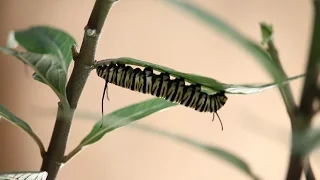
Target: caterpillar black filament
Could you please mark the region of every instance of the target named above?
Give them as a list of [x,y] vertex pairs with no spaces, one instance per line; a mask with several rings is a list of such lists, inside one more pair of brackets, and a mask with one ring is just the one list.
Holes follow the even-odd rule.
[[[215,113],[218,117],[223,131],[223,126],[220,118],[217,112],[226,102],[228,98],[225,95],[223,91],[215,94],[210,95],[206,93],[201,91],[201,86],[198,84],[185,85],[184,79],[178,78],[171,80],[169,73],[160,73],[160,75],[154,74],[152,68],[148,67],[142,71],[139,67],[134,69],[130,66],[126,66],[125,64],[115,63],[111,63],[106,65],[101,65],[96,68],[96,71],[99,77],[103,78],[106,82],[103,93],[102,104],[102,114],[103,112],[103,101],[105,93],[106,92],[108,83],[111,83],[121,87],[147,94],[150,94],[154,96],[168,100],[172,102],[180,104],[193,109],[200,112],[209,112],[213,113],[213,122]],[[108,92],[107,97],[108,99]]]

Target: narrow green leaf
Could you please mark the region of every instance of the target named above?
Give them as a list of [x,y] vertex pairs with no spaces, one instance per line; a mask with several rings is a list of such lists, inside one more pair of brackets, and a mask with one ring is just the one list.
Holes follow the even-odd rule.
[[[80,152],[84,148],[89,145],[94,143],[101,139],[105,134],[110,132],[116,129],[127,125],[133,122],[143,118],[147,116],[165,109],[174,106],[178,104],[159,98],[154,98],[149,100],[148,100],[131,105],[118,110],[104,116],[101,120],[96,123],[90,133],[82,140],[78,146],[67,155],[64,159],[64,163],[68,162],[72,158]],[[103,119],[103,124],[102,122]]]
[[30,66],[37,74],[34,78],[37,80],[50,86],[52,90],[56,93],[64,107],[69,107],[69,105],[66,96],[66,90],[67,74],[66,70],[63,66],[63,63],[60,62],[55,55],[49,54],[40,54],[28,52],[19,52],[10,48],[0,47],[0,51],[7,54],[14,56],[20,60],[24,63]]
[[194,5],[187,1],[173,0],[165,0],[170,3],[176,7],[191,15],[199,20],[203,22],[211,28],[227,36],[241,47],[246,50],[260,63],[275,80],[278,85],[282,80],[280,74],[279,76],[279,71],[270,58],[270,57],[266,51],[256,43],[251,40],[243,35],[237,30],[229,25],[212,13],[210,13]]
[[67,33],[61,30],[46,26],[35,26],[25,30],[15,31],[15,37],[17,42],[28,51],[31,52],[41,54],[52,54],[58,57],[55,59],[64,62],[62,67],[67,70],[69,66],[72,59],[72,54],[71,49],[72,45],[76,43],[75,39]]
[[211,156],[214,156],[222,159],[235,167],[252,178],[253,179],[259,179],[252,171],[248,165],[243,160],[230,152],[227,151],[221,148],[199,142],[183,136],[171,133],[151,127],[146,125],[137,124],[133,124],[128,127],[132,127],[134,128],[152,133],[163,136],[176,141],[184,143],[190,146],[198,149],[203,151],[207,153]]
[[[177,71],[173,69],[155,64],[148,62],[128,57],[119,57],[121,58],[110,59],[99,61],[94,66],[111,62],[117,62],[124,63],[130,65],[145,67],[150,67],[155,70],[161,72],[167,72],[174,77],[184,78],[186,82],[193,83],[197,83],[201,85],[203,90],[208,93],[214,93],[218,91],[224,91],[230,94],[249,94],[258,93],[269,89],[277,86],[277,83],[259,84],[239,84],[239,85],[223,83],[215,79],[194,74],[190,73],[185,73]],[[305,74],[295,76],[287,79],[287,80],[280,82],[284,84],[288,82],[305,76]]]
[[103,125],[100,129],[100,127],[102,123],[102,119],[96,123],[91,132],[81,141],[80,146],[85,146],[96,142],[102,138],[105,134],[130,123],[138,120],[164,109],[177,105],[177,104],[171,102],[163,99],[158,98],[154,98],[152,99],[137,103],[123,108],[104,116],[104,120]]
[[44,155],[45,153],[45,149],[43,145],[43,144],[40,139],[31,128],[27,123],[18,117],[16,116],[7,109],[2,105],[0,103],[0,118],[2,117],[9,122],[16,126],[20,128],[30,136],[36,142],[39,147],[41,154]]
[[[261,84],[246,84],[238,85],[224,84],[225,91],[231,94],[248,94],[259,93],[266,90],[279,86],[278,85],[277,83],[273,83],[263,84],[259,83]],[[287,79],[281,82],[282,85],[286,84],[293,80],[299,79],[300,78],[305,77],[305,74],[301,74],[301,75],[294,76]]]
[[44,171],[42,172],[13,172],[2,174],[0,174],[0,180],[46,180],[48,175],[48,173]]

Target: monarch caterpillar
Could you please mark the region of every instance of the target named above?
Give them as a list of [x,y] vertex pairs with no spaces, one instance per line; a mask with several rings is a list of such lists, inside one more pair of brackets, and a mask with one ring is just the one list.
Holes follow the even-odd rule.
[[[161,72],[159,75],[153,73],[153,69],[151,67],[147,67],[142,70],[139,68],[134,69],[130,66],[124,64],[111,62],[110,64],[102,65],[96,67],[96,71],[98,76],[102,78],[106,81],[103,93],[102,102],[102,115],[103,113],[103,101],[105,94],[107,90],[108,83],[111,83],[121,87],[140,92],[146,94],[150,94],[157,97],[165,99],[172,102],[180,104],[193,109],[200,112],[208,112],[213,113],[213,122],[215,113],[218,117],[223,131],[223,126],[220,118],[217,112],[226,102],[228,98],[225,96],[224,91],[219,92],[215,94],[210,95],[206,93],[201,91],[201,86],[197,84],[186,85],[184,79],[180,78],[170,79],[170,74]],[[109,99],[107,92],[107,99]]]

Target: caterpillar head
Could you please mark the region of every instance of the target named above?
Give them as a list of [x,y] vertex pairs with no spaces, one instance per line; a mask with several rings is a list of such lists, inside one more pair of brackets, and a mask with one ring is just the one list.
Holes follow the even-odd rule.
[[222,91],[216,94],[219,95],[217,97],[222,105],[224,105],[228,99],[227,96],[226,96],[224,91]]

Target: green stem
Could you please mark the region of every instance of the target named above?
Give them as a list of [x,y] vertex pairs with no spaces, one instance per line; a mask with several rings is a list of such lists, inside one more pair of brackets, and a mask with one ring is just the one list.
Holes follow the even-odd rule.
[[96,1],[91,14],[88,22],[85,28],[85,31],[79,55],[74,57],[75,64],[69,82],[68,82],[66,91],[69,104],[71,108],[65,109],[59,104],[57,117],[55,125],[49,146],[48,151],[43,159],[41,170],[48,172],[48,176],[47,180],[53,180],[55,179],[64,160],[64,156],[68,137],[70,130],[75,109],[76,109],[79,99],[88,77],[92,69],[90,66],[92,66],[95,58],[95,54],[98,43],[99,38],[106,18],[113,3],[118,0],[96,0]]
[[[297,113],[296,113],[298,108],[295,103],[294,100],[291,89],[289,85],[290,84],[284,84],[286,85],[279,84],[279,90],[281,94],[283,100],[286,107],[287,112],[290,118],[291,125],[292,131],[295,131],[296,127],[299,127],[300,122],[298,118],[297,117]],[[287,174],[291,174],[290,178],[296,177],[294,179],[299,178],[296,180],[300,179],[303,167],[303,164],[299,162],[301,158],[295,154],[291,154],[290,156],[290,160],[289,169],[293,170],[294,169],[296,171],[291,171]],[[281,64],[278,54],[277,50],[272,41],[271,41],[269,42],[268,43],[268,48],[267,50],[271,56],[274,63],[278,68],[282,79],[286,79],[288,77],[287,76]],[[293,152],[292,148],[290,152]]]

